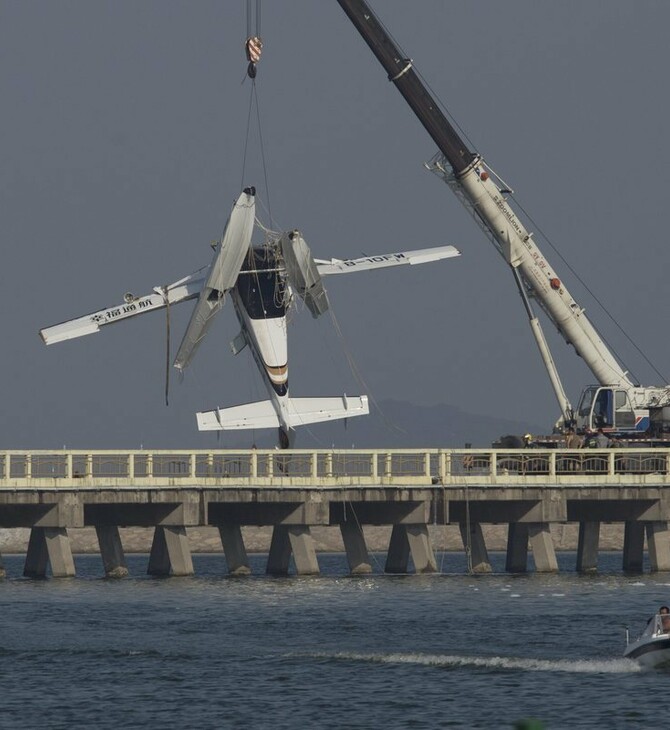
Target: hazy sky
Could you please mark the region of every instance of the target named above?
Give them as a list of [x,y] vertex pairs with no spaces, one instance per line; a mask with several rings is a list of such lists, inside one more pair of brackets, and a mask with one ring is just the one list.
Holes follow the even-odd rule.
[[[274,0],[263,3],[262,34],[265,45],[257,80],[269,189],[265,185],[256,132],[251,138],[244,180],[242,166],[251,86],[244,78],[245,5],[244,1],[0,1],[0,187],[3,263],[0,275],[5,348],[0,364],[3,409],[0,433],[2,448],[226,446],[226,439],[196,432],[195,411],[266,398],[247,351],[234,358],[228,344],[238,331],[231,305],[225,308],[181,384],[174,376],[169,409],[164,406],[165,322],[163,313],[150,314],[82,339],[45,348],[38,329],[118,302],[126,290],[140,295],[206,264],[242,184],[255,184],[279,227],[301,228],[316,257],[346,257],[452,243],[463,251],[460,260],[326,280],[332,307],[366,386],[356,383],[330,318],[314,322],[304,310],[294,317],[290,336],[290,384],[294,396],[368,393],[379,401],[391,397],[419,404],[439,403],[549,426],[559,414],[510,272],[447,187],[421,166],[437,150],[335,1]],[[377,0],[372,6],[488,162],[516,192],[517,198],[552,242],[667,379],[670,368],[670,338],[667,333],[669,166],[667,30],[670,26],[670,4],[662,0],[506,0]],[[539,247],[644,385],[661,383],[538,235]],[[576,401],[581,388],[594,380],[584,365],[547,324],[547,332],[569,395]],[[193,305],[173,309],[173,349],[177,345]]]

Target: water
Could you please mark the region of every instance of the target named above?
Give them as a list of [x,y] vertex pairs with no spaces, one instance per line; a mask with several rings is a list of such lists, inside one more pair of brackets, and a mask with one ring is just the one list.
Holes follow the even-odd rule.
[[[12,577],[0,583],[0,728],[506,728],[522,718],[541,718],[547,728],[653,728],[664,722],[668,674],[642,671],[622,657],[625,624],[641,630],[647,617],[663,603],[670,603],[670,574],[625,576],[620,573],[621,554],[601,554],[601,573],[594,577],[576,575],[574,554],[559,554],[562,574],[514,576],[504,574],[476,577],[465,575],[463,554],[438,555],[444,575],[348,577],[343,555],[320,555],[321,578],[265,578],[263,556],[252,556],[253,577],[241,579],[227,578],[222,555],[194,556],[196,577],[160,580],[145,576],[147,556],[129,556],[130,578],[119,581],[102,580],[100,556],[78,556],[76,579],[35,581]],[[24,558],[10,555],[4,562],[10,576],[20,576]],[[504,556],[493,555],[494,566],[501,570]]]

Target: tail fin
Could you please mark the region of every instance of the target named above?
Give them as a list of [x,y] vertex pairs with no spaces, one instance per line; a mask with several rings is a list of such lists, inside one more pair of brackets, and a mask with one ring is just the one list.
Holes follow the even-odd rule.
[[[369,414],[368,396],[349,397],[345,395],[341,397],[309,398],[289,398],[286,417],[287,425],[291,428],[314,423],[365,415]],[[230,430],[264,428],[275,428],[281,425],[272,401],[268,400],[233,407],[197,413],[198,430]]]

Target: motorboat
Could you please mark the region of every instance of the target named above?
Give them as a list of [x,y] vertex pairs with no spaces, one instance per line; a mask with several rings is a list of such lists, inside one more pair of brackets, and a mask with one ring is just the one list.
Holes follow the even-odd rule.
[[644,668],[670,668],[670,615],[655,614],[649,621],[644,631],[638,639],[632,642],[629,641],[628,629],[626,629],[626,638],[627,644],[624,653],[624,657],[635,661]]

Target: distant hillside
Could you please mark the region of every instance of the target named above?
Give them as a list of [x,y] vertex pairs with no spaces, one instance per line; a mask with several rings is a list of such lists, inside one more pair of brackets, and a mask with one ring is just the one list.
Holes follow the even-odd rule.
[[[396,448],[457,448],[469,443],[472,447],[486,448],[504,434],[544,433],[548,430],[536,424],[522,423],[496,417],[471,414],[451,405],[441,404],[422,406],[392,399],[379,402],[379,409],[371,405],[370,416],[322,424],[315,424],[297,430],[296,448],[381,448],[385,447]],[[251,434],[231,433],[221,436],[220,448],[249,447],[253,441],[259,448],[273,447],[276,443],[276,434],[269,432],[255,432],[250,440]]]

